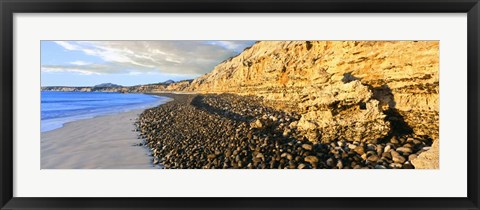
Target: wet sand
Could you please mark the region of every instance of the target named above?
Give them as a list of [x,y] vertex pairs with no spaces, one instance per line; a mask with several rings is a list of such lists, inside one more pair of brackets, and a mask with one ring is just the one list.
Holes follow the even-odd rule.
[[127,112],[81,120],[65,124],[62,128],[47,132],[41,133],[41,169],[154,169],[150,156],[148,156],[148,149],[141,146],[132,146],[141,142],[137,137],[138,134],[134,131],[135,127],[134,123],[143,109],[140,109]]

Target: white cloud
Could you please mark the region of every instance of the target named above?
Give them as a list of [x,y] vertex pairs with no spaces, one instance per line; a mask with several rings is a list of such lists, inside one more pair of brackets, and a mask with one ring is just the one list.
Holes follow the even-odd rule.
[[83,69],[79,68],[72,67],[54,66],[42,66],[41,71],[44,72],[73,72],[78,73],[83,75],[100,74],[93,71]]
[[66,41],[53,41],[57,44],[63,47],[68,50],[78,50],[77,46],[73,45]]
[[254,42],[248,41],[56,41],[55,43],[61,46],[67,51],[78,51],[90,56],[98,57],[104,62],[95,64],[82,61],[73,61],[69,63],[73,65],[44,65],[42,70],[47,71],[63,71],[84,73],[89,72],[93,74],[103,74],[126,73],[136,74],[149,73],[188,74],[200,75],[209,72],[218,64],[224,60],[239,53],[246,47],[250,46]]
[[89,65],[90,63],[83,61],[74,61],[72,62],[69,63],[71,64],[80,66],[85,65]]
[[42,65],[41,70],[43,72],[74,72],[79,73],[85,75],[97,74],[98,75],[105,74],[124,73],[128,73],[130,72],[126,70],[122,70],[123,68],[119,66],[113,65],[95,64],[81,65],[77,65],[73,64],[71,65]]

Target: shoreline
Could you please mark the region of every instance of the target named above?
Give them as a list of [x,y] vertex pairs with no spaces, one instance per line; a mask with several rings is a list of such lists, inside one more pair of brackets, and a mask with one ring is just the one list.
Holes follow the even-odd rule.
[[83,119],[66,123],[60,128],[54,130],[41,133],[41,169],[152,169],[160,167],[152,165],[152,157],[148,155],[149,151],[146,147],[138,146],[134,146],[142,143],[142,140],[138,138],[138,132],[135,131],[135,122],[138,117],[145,109],[137,109],[124,112],[99,116],[93,118]]
[[[173,100],[172,98],[164,97],[157,95],[150,94],[146,93],[134,93],[137,94],[151,96],[157,99],[157,101],[140,104],[141,103],[132,105],[130,104],[122,106],[115,107],[111,107],[107,110],[104,110],[108,107],[103,108],[103,111],[98,110],[94,110],[94,112],[81,114],[72,116],[67,116],[59,118],[53,118],[49,119],[41,120],[41,133],[52,131],[59,129],[65,126],[66,124],[86,119],[90,119],[103,116],[114,115],[120,113],[127,112],[139,109],[143,109],[143,110],[161,105]],[[57,91],[41,91],[44,92],[59,92]],[[74,92],[72,91],[61,91],[64,92]]]

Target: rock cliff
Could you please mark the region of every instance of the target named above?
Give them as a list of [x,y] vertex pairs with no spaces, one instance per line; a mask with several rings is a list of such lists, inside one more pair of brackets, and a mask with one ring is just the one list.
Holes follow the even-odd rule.
[[237,56],[217,65],[212,72],[194,80],[186,90],[190,91],[210,93],[232,93],[262,96],[274,106],[292,109],[302,115],[296,126],[297,129],[305,131],[309,140],[327,143],[336,140],[368,142],[384,141],[395,136],[403,136],[407,135],[438,141],[439,123],[439,43],[435,41],[268,41],[257,43]]

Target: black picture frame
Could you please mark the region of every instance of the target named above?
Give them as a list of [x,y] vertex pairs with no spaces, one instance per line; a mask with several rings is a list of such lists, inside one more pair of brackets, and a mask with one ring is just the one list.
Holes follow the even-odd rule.
[[[218,0],[75,0],[0,0],[1,16],[1,54],[0,58],[1,70],[1,83],[0,87],[1,109],[0,117],[2,125],[1,129],[0,152],[1,163],[0,168],[0,203],[1,209],[162,209],[374,209],[479,209],[479,138],[479,67],[479,20],[480,6],[477,0],[363,0],[258,0],[254,1],[242,0],[223,1]],[[18,13],[126,13],[124,12],[145,13],[200,13],[205,12],[220,13],[256,13],[260,12],[273,13],[281,12],[296,13],[439,13],[467,13],[468,23],[468,175],[468,196],[464,198],[416,198],[412,197],[394,198],[373,198],[369,197],[359,198],[244,198],[39,198],[13,197],[13,120],[13,51],[13,14]]]

